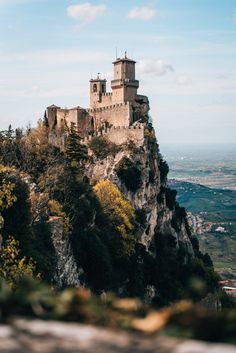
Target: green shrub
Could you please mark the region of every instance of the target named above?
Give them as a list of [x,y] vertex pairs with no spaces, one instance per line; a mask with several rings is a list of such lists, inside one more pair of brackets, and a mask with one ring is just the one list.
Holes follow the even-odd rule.
[[100,136],[98,137],[94,137],[89,144],[89,148],[93,151],[94,155],[99,159],[103,159],[107,157],[109,155],[113,155],[113,156],[119,151],[119,147],[115,144],[107,140],[105,137]]
[[181,221],[185,219],[187,215],[186,212],[185,208],[184,207],[180,207],[178,203],[177,203],[175,207],[175,211],[177,218],[181,220]]
[[159,203],[163,203],[164,201],[165,189],[162,185],[160,188],[160,191],[158,195],[157,196],[157,202]]
[[138,190],[141,186],[142,182],[141,175],[141,171],[129,158],[125,157],[117,164],[116,169],[115,169],[117,174],[120,179],[125,185],[129,191],[133,191],[134,192]]
[[148,140],[152,140],[151,141],[156,139],[155,134],[155,133],[154,129],[150,130],[152,129],[145,129],[144,134],[144,135]]
[[171,210],[173,210],[176,204],[176,198],[177,192],[176,190],[172,190],[168,188],[165,189],[166,201],[167,207]]
[[137,221],[141,227],[145,227],[145,226],[147,222],[147,217],[146,213],[144,209],[138,209],[135,211],[136,215]]
[[162,185],[164,182],[165,184],[167,180],[167,176],[169,171],[169,167],[166,161],[165,162],[161,156],[160,161],[160,178]]
[[174,231],[179,232],[181,230],[180,226],[179,221],[176,215],[173,215],[172,219],[171,220],[171,226],[176,230]]

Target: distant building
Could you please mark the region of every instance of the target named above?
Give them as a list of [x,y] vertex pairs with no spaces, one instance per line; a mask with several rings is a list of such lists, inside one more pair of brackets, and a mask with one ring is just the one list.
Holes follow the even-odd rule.
[[226,231],[224,227],[220,226],[219,226],[215,229],[216,232],[225,233],[226,233]]

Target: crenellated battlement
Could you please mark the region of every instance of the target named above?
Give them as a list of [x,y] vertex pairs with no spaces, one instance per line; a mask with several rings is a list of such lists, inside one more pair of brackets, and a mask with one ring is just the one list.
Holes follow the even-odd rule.
[[126,144],[131,141],[135,143],[138,146],[142,145],[144,140],[144,124],[140,123],[136,123],[136,124],[129,126],[119,126],[105,127],[99,131],[95,131],[92,135],[89,135],[85,137],[81,140],[81,143],[86,145],[95,137],[103,137],[109,140],[109,141],[118,145],[121,145]]
[[91,109],[87,109],[85,110],[89,113],[100,112],[109,110],[113,110],[115,108],[121,107],[125,106],[130,105],[130,102],[126,102],[122,103],[118,103],[102,107],[95,108]]

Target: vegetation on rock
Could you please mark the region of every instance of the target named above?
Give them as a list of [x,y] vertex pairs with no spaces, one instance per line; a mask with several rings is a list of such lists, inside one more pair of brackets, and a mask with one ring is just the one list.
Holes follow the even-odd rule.
[[92,139],[89,143],[89,147],[93,152],[96,158],[101,159],[103,159],[110,155],[114,155],[113,156],[119,151],[119,147],[115,144],[107,140],[105,137],[101,136],[96,136],[92,138]]
[[[152,288],[154,302],[158,305],[165,305],[178,299],[189,298],[200,300],[209,291],[214,292],[218,287],[211,262],[195,248],[195,257],[189,254],[184,245],[180,243],[178,248],[172,234],[157,229],[148,251],[144,245],[140,243],[140,227],[147,227],[147,215],[145,210],[135,210],[115,184],[108,180],[102,180],[92,187],[85,173],[85,162],[89,160],[86,147],[81,145],[77,132],[73,128],[69,135],[64,153],[48,144],[48,132],[46,124],[40,124],[37,129],[16,132],[11,129],[0,134],[0,157],[4,166],[0,174],[1,190],[0,197],[1,207],[0,212],[4,220],[2,231],[4,247],[13,236],[20,255],[19,259],[27,257],[24,264],[30,264],[31,258],[35,266],[35,273],[40,273],[42,278],[53,285],[53,277],[57,264],[57,260],[50,227],[50,217],[57,217],[64,222],[63,231],[71,247],[78,268],[82,269],[80,279],[81,283],[96,293],[112,291],[122,296],[137,296],[144,300],[147,296],[148,288]],[[140,166],[133,162],[133,158],[123,157],[117,166],[116,172],[120,180],[126,187],[128,191],[136,192],[142,186],[142,174]],[[176,193],[162,186],[158,201],[161,208],[165,203],[173,213],[172,226],[177,233],[181,231],[181,226],[185,221],[185,214],[175,201]],[[196,278],[203,283],[201,291],[193,291],[190,282]],[[149,137],[150,153],[157,153],[157,146],[153,136]],[[162,182],[166,179],[167,167],[163,161]],[[104,158],[98,151],[99,158]],[[152,184],[156,178],[152,176]]]
[[141,175],[141,171],[138,166],[127,157],[123,157],[121,161],[117,164],[116,169],[117,174],[120,179],[125,185],[128,190],[133,192],[137,191],[140,187],[142,182]]
[[6,281],[11,287],[15,286],[19,279],[25,276],[29,276],[32,277],[36,274],[35,265],[31,259],[29,260],[25,257],[21,257],[19,247],[19,242],[14,239],[13,237],[9,237],[0,250],[0,277]]
[[135,236],[136,221],[135,212],[130,202],[125,199],[122,194],[117,187],[113,183],[108,180],[102,180],[95,185],[94,189],[95,193],[99,200],[105,213],[109,219],[111,223],[120,235],[124,244],[125,252],[129,255],[133,253],[135,249],[135,244],[137,240]]

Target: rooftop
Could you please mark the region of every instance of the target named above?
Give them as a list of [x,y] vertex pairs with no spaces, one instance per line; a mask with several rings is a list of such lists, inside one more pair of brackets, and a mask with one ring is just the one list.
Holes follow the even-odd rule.
[[129,62],[135,63],[137,62],[133,60],[128,58],[127,55],[127,54],[125,51],[125,56],[122,58],[116,58],[116,60],[112,63],[115,64],[121,62],[126,62],[124,61]]
[[48,108],[55,108],[60,109],[60,107],[53,104],[47,107]]

